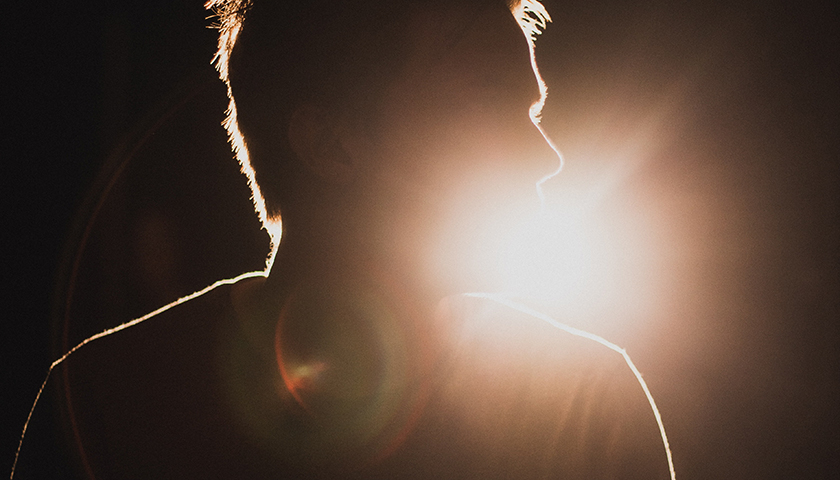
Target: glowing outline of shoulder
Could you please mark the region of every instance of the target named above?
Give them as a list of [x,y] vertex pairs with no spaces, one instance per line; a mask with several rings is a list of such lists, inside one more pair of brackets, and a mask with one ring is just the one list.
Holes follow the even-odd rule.
[[626,363],[633,373],[644,392],[657,422],[661,437],[668,461],[670,476],[671,480],[676,480],[675,469],[669,444],[662,419],[653,397],[641,374],[624,349],[613,343],[597,335],[562,323],[538,311],[511,300],[503,295],[488,293],[468,293],[464,296],[476,298],[482,298],[490,300],[520,312],[534,317],[544,321],[555,327],[573,335],[594,341],[622,355]]
[[113,334],[139,324],[185,302],[195,299],[215,289],[220,286],[233,284],[248,278],[267,277],[265,270],[245,273],[233,278],[220,280],[203,289],[178,299],[143,316],[129,321],[112,328],[103,331],[85,339],[52,363],[48,369],[44,380],[37,394],[24,424],[23,428],[12,466],[10,480],[13,480],[23,442],[31,419],[40,397],[46,386],[53,369],[62,363],[72,354],[86,344]]

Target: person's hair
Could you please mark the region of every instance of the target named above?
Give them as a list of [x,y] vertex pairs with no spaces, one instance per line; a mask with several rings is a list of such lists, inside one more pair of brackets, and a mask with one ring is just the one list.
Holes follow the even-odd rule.
[[[441,35],[456,36],[467,29],[462,27],[484,7],[500,2],[510,9],[531,44],[531,59],[533,64],[533,42],[551,18],[538,0],[318,0],[296,1],[266,0],[209,0],[205,5],[215,16],[215,26],[219,31],[218,49],[214,61],[222,81],[226,84],[230,102],[225,123],[232,147],[251,188],[254,206],[265,229],[269,232],[274,248],[281,237],[280,213],[283,207],[301,198],[307,172],[294,158],[286,134],[290,117],[300,103],[307,102],[350,111],[354,118],[365,119],[382,89],[399,69],[410,45],[402,32],[412,13],[420,9],[443,9],[442,23],[456,23],[453,28],[441,27]],[[545,88],[539,81],[543,96]]]

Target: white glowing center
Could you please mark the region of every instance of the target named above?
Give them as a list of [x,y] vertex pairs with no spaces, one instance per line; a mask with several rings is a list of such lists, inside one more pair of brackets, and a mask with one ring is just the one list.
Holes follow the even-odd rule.
[[513,235],[507,245],[503,257],[502,266],[510,283],[510,288],[521,293],[540,297],[551,296],[578,296],[589,288],[596,286],[595,269],[598,258],[596,239],[584,219],[572,217],[557,219],[541,216]]

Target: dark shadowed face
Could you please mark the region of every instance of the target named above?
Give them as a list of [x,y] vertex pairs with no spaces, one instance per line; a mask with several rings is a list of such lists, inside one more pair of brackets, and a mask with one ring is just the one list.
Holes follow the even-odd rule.
[[396,81],[385,92],[380,107],[376,139],[360,147],[361,157],[373,160],[364,164],[359,185],[364,208],[372,214],[366,227],[374,233],[379,249],[401,262],[409,262],[446,292],[492,288],[490,271],[500,234],[517,227],[515,220],[539,209],[536,182],[557,169],[559,159],[531,118],[529,108],[541,98],[538,80],[530,61],[528,41],[511,13],[501,5],[483,10],[463,25],[456,39],[441,51],[425,50],[422,40]]

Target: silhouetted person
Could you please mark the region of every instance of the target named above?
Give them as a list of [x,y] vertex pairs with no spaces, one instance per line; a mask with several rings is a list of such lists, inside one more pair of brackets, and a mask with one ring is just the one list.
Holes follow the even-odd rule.
[[[640,478],[668,478],[668,463],[657,424],[643,391],[621,355],[596,342],[561,331],[542,320],[483,298],[455,294],[488,289],[468,241],[490,215],[539,207],[535,183],[556,170],[559,158],[534,121],[546,93],[532,64],[531,42],[548,15],[538,3],[473,0],[399,2],[382,0],[282,2],[212,1],[222,31],[217,64],[231,96],[228,132],[252,190],[255,206],[274,243],[266,272],[229,281],[125,329],[87,344],[72,354],[50,381],[64,382],[68,423],[82,471],[96,478]],[[19,478],[28,478],[29,463],[24,442]]]

